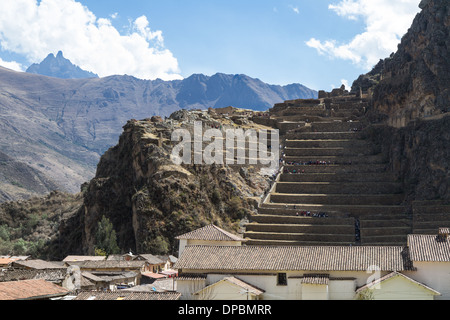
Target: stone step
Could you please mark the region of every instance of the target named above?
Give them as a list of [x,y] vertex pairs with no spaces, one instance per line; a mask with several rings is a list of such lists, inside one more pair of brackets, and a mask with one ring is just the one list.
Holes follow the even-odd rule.
[[283,111],[281,115],[285,117],[290,117],[300,115],[313,116],[317,116],[326,117],[331,115],[331,111],[323,108],[297,108],[295,109],[290,109]]
[[275,193],[286,194],[329,194],[334,196],[340,194],[351,194],[356,196],[362,194],[372,195],[385,194],[398,194],[402,193],[402,184],[395,182],[344,182],[346,183],[338,182],[278,182],[275,187]]
[[365,172],[357,173],[301,173],[303,169],[302,167],[301,170],[297,168],[296,169],[292,169],[291,174],[280,174],[280,182],[346,182],[387,182],[385,183],[394,182],[392,174],[384,172],[380,173],[369,173]]
[[438,214],[436,213],[445,214],[450,214],[450,205],[435,205],[431,203],[428,205],[419,206],[413,204],[413,212],[416,214],[425,215],[429,213],[430,214]]
[[322,148],[288,148],[284,149],[285,156],[290,157],[304,156],[302,157],[310,156],[349,156],[356,157],[361,155],[366,156],[377,154],[379,151],[379,149],[373,146],[365,146],[363,147],[352,147],[354,148],[346,147]]
[[377,220],[360,220],[360,227],[365,229],[368,228],[368,229],[373,228],[379,228],[400,227],[407,227],[411,228],[412,224],[411,220],[406,218],[402,219],[396,218],[397,219]]
[[245,238],[257,240],[271,240],[294,241],[314,241],[329,242],[327,241],[336,242],[355,242],[355,236],[354,232],[350,234],[336,234],[332,233],[326,234],[295,233],[287,233],[265,232],[245,232],[244,237]]
[[294,210],[294,204],[288,204],[286,209],[285,204],[273,204],[264,203],[263,206],[258,209],[258,214],[277,215],[287,215],[292,216],[295,212],[300,211],[323,212],[327,213],[332,212],[336,214],[338,213],[344,217],[355,217],[372,216],[378,214],[390,213],[392,215],[404,215],[407,209],[403,206],[399,205],[338,205],[334,204],[330,205],[316,204],[296,204]]
[[363,109],[368,107],[368,104],[366,103],[352,102],[354,103],[342,102],[344,103],[333,103],[329,104],[329,108],[335,110],[335,111],[348,110],[355,111],[353,110],[359,111],[363,111],[365,110]]
[[285,156],[284,159],[286,163],[293,162],[301,163],[306,164],[312,162],[314,163],[322,161],[331,164],[352,164],[350,165],[359,164],[381,164],[386,163],[385,157],[381,154],[377,155],[363,156],[300,156]]
[[367,140],[349,139],[335,139],[337,140],[329,139],[319,140],[315,140],[286,140],[284,144],[287,148],[342,148],[344,147],[349,148],[353,148],[370,147],[374,144]]
[[430,221],[449,221],[450,219],[450,213],[435,213],[421,214],[413,213],[413,219],[415,223],[418,223]]
[[352,139],[360,139],[361,136],[359,132],[350,132],[347,131],[343,132],[308,132],[294,133],[286,135],[286,139],[295,140],[338,140],[347,139],[345,140]]
[[[427,228],[421,228],[419,229],[413,228],[413,232],[411,233],[415,234],[430,235],[437,235],[437,229],[435,228],[431,228],[425,229]],[[450,227],[449,225],[448,227]]]
[[[312,132],[349,132],[356,128],[361,130],[363,125],[358,122],[342,122],[334,121],[332,122],[316,122],[311,124],[311,128]],[[334,116],[350,116],[355,113],[344,111],[339,111],[334,114]]]
[[368,236],[361,236],[361,243],[362,245],[373,246],[380,246],[378,245],[385,246],[402,246],[406,245],[407,241],[407,234],[402,234],[398,235],[394,235]]
[[361,239],[366,239],[367,237],[382,236],[388,237],[393,236],[404,236],[411,233],[413,229],[409,226],[405,226],[403,227],[394,227],[372,228],[362,228],[360,229],[360,233]]
[[354,222],[350,224],[345,225],[323,224],[319,225],[313,224],[272,224],[250,223],[245,226],[247,232],[259,232],[290,233],[302,233],[335,234],[353,234],[355,230]]
[[320,173],[324,174],[328,173],[335,174],[347,174],[358,173],[356,174],[365,173],[385,173],[387,170],[387,163],[381,163],[379,164],[354,164],[350,165],[348,164],[328,165],[291,165],[287,164],[283,167],[289,172],[293,172],[294,169],[298,172],[310,173],[311,174]]
[[398,205],[402,203],[404,199],[404,194],[394,195],[389,194],[371,195],[365,195],[341,194],[337,195],[331,194],[324,195],[318,194],[307,194],[303,195],[295,194],[280,194],[276,193],[270,195],[270,199],[271,203],[292,204],[300,204],[303,206],[308,206],[309,204],[322,205],[373,205]]
[[321,217],[316,217],[296,216],[297,211],[292,210],[289,215],[281,215],[271,214],[273,215],[264,214],[252,215],[250,219],[253,222],[261,224],[275,224],[304,225],[306,224],[311,225],[333,225],[337,226],[346,225],[354,225],[355,219],[353,218],[339,217],[339,215],[330,213],[327,217],[319,218]]
[[290,116],[278,115],[274,118],[278,121],[281,122],[285,121],[292,122],[304,122],[308,123],[317,122],[328,122],[331,120],[344,121],[356,119],[358,117],[330,117],[329,115],[325,116],[315,115],[314,116],[310,115],[304,115],[300,114],[298,115]]
[[320,241],[293,241],[271,240],[249,239],[248,240],[245,246],[276,246],[280,247],[285,246],[346,246],[353,245],[354,241],[341,242],[333,241],[329,241],[327,242],[322,240]]

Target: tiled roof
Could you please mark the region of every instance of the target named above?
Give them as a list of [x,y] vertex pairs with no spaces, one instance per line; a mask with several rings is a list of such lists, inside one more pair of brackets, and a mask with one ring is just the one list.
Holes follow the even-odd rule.
[[412,261],[437,262],[450,262],[450,240],[448,237],[446,238],[439,237],[438,235],[424,235],[415,234],[411,235],[408,235],[408,244]]
[[144,266],[148,262],[144,261],[139,261],[135,260],[131,261],[124,261],[110,260],[112,261],[105,260],[100,261],[87,261],[71,262],[67,262],[67,264],[72,265],[76,265],[83,269],[112,269],[116,268],[123,269],[138,269]]
[[301,281],[302,284],[324,285],[328,285],[329,281],[329,275],[327,274],[305,274]]
[[207,279],[207,275],[205,274],[183,274],[176,277],[176,281],[203,281]]
[[212,224],[193,231],[180,236],[176,237],[176,239],[196,240],[219,241],[246,241],[242,238],[224,230]]
[[24,280],[20,281],[4,282],[0,283],[0,300],[25,300],[40,299],[60,296],[68,294],[68,290],[52,283],[44,280]]
[[264,293],[265,291],[259,288],[241,280],[235,277],[227,277],[223,279],[238,286],[247,291],[256,295],[260,295]]
[[411,282],[415,283],[420,286],[434,293],[435,294],[440,295],[440,293],[433,289],[401,273],[397,272],[392,272],[372,282],[361,287],[356,290],[356,293],[358,293],[365,290],[366,289],[370,289],[375,286],[385,281],[394,277],[402,277],[406,279]]
[[15,261],[16,261],[16,260],[9,258],[0,258],[0,266],[6,266],[10,264]]
[[178,300],[182,293],[174,292],[131,292],[127,291],[113,292],[89,292],[82,292],[73,300]]
[[46,269],[42,270],[32,269],[33,270],[25,269],[9,269],[3,272],[0,272],[0,282],[37,279],[42,279],[53,282],[58,282],[62,281],[66,277],[67,273],[66,269]]
[[195,293],[193,294],[198,296],[201,292],[206,291],[215,286],[223,282],[228,282],[233,284],[246,291],[247,292],[254,294],[258,296],[264,293],[265,291],[250,284],[239,279],[235,277],[225,277],[225,278],[202,289]]
[[166,262],[164,261],[163,261],[157,257],[151,254],[139,254],[139,257],[141,257],[151,264],[154,265],[164,264]]
[[82,256],[70,255],[72,256],[68,256],[63,260],[64,262],[69,261],[73,262],[76,261],[99,261],[106,260],[106,257],[104,256]]
[[59,269],[64,268],[62,269],[66,268],[62,266],[55,263],[37,259],[38,260],[35,260],[17,261],[13,262],[13,266],[19,268],[23,268],[38,269],[42,270],[43,269]]
[[187,246],[181,257],[175,265],[174,269],[192,270],[263,271],[365,271],[375,264],[383,271],[396,271],[409,270],[411,264],[407,256],[404,252],[404,248],[399,246],[392,247],[384,246],[348,246],[300,247],[288,246],[284,247],[242,246],[235,247],[203,246]]

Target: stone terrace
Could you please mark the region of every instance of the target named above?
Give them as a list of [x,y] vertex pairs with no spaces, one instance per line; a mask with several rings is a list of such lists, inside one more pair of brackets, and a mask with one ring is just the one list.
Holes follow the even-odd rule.
[[[369,141],[363,139],[360,132],[364,127],[364,123],[359,121],[364,114],[368,103],[367,99],[349,94],[313,100],[297,100],[275,105],[270,111],[270,119],[281,132],[285,164],[270,192],[261,204],[257,214],[251,217],[251,221],[246,227],[245,237],[250,245],[404,245],[413,227],[412,217],[404,203],[405,196],[400,182],[394,180],[387,168],[387,160],[380,152],[379,148]],[[429,229],[435,229],[434,225]]]

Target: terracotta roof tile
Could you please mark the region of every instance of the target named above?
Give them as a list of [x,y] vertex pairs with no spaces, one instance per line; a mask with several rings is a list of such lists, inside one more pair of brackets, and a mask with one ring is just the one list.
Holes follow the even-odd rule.
[[37,259],[38,260],[33,260],[17,261],[13,262],[12,266],[19,268],[40,269],[38,270],[49,269],[64,269],[66,268],[62,266],[55,263]]
[[25,280],[21,281],[4,282],[0,283],[0,300],[29,300],[46,298],[66,295],[68,292],[68,290],[52,283],[44,280]]

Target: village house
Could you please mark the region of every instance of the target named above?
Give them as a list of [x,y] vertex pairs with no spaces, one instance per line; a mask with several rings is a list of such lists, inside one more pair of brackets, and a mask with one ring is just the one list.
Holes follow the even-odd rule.
[[114,260],[110,261],[106,260],[97,261],[93,261],[85,260],[87,261],[69,262],[65,263],[67,267],[75,266],[79,268],[83,277],[91,283],[88,287],[92,286],[96,289],[106,289],[113,290],[136,286],[140,284],[141,277],[141,273],[145,271],[148,266],[148,262],[135,260],[131,261],[119,260]]
[[25,280],[35,280],[42,279],[55,284],[62,286],[67,275],[67,271],[65,268],[53,269],[22,269],[11,268],[0,271],[0,282],[7,282]]
[[36,259],[32,260],[17,260],[11,263],[11,268],[23,269],[34,270],[63,269],[67,268],[61,263],[53,262],[51,262],[39,259]]
[[200,245],[227,246],[241,246],[246,240],[238,236],[224,230],[212,224],[211,224],[204,227],[182,235],[175,238],[179,241],[179,257],[181,256],[184,250],[187,246]]
[[173,301],[174,300],[179,300],[180,294],[176,292],[131,292],[123,290],[119,292],[103,292],[99,291],[97,292],[87,291],[79,293],[74,300],[88,300],[92,301],[97,300],[134,300],[148,300],[152,301],[156,300],[160,301],[165,300]]
[[[450,270],[450,247],[443,228],[438,235],[410,235],[407,246],[317,246],[295,247],[224,245],[220,246],[214,241],[207,241],[204,235],[209,233],[203,228],[189,234],[201,235],[194,244],[180,242],[180,257],[174,267],[179,273],[177,280],[177,290],[182,294],[181,299],[216,299],[245,300],[249,299],[288,300],[342,300],[365,299],[431,299],[449,299],[448,293],[450,286],[448,270]],[[206,230],[217,230],[210,225]],[[185,235],[178,238],[181,240],[187,240]]]
[[42,279],[37,280],[26,280],[6,282],[0,282],[0,300],[48,300],[62,297],[68,294],[70,292],[68,290],[62,287]]
[[71,262],[88,261],[102,261],[106,259],[106,257],[104,256],[84,256],[74,255],[70,255],[68,256],[61,261],[66,262]]

